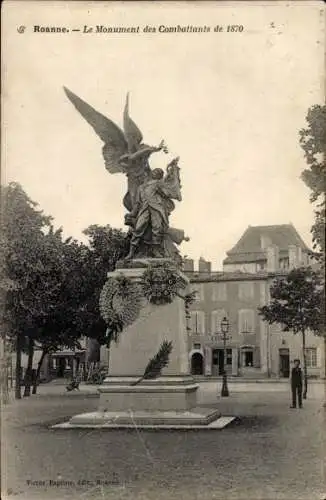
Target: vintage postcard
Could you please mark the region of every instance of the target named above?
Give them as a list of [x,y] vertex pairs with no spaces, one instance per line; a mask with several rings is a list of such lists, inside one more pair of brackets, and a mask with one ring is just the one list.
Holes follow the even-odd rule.
[[1,371],[2,499],[273,500],[325,499],[324,442],[326,346],[324,292],[325,246],[325,7],[323,1],[155,1],[3,1],[2,6],[2,151],[1,174]]

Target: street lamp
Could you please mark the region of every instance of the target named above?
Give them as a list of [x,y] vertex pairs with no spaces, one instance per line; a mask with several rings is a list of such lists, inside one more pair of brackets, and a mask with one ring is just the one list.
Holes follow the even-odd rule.
[[226,366],[227,356],[226,341],[228,337],[227,335],[229,331],[229,322],[227,318],[228,317],[224,317],[221,322],[221,330],[223,337],[224,362],[223,371],[223,376],[222,374],[223,380],[222,385],[221,396],[223,397],[227,397],[229,396],[229,392],[227,382],[227,377]]

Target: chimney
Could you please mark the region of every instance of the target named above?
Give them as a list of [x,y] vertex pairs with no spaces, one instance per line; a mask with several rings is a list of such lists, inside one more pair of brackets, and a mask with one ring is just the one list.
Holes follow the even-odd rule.
[[206,272],[204,273],[210,273],[211,271],[211,262],[205,260],[204,258],[200,257],[199,262],[198,269],[200,273]]
[[290,270],[298,266],[298,250],[296,245],[289,245],[288,249],[289,261],[289,268]]
[[302,253],[302,265],[304,266],[308,266],[310,265],[309,254],[301,249],[300,249]]
[[183,267],[183,271],[186,272],[194,272],[194,261],[195,260],[186,258],[187,259],[184,259]]
[[270,237],[266,235],[261,235],[260,238],[261,249],[263,250],[267,250],[272,244],[272,241]]
[[302,249],[300,246],[297,246],[297,264],[300,266],[304,265],[304,259]]
[[267,252],[267,271],[270,272],[274,272],[278,270],[279,268],[279,248],[275,245],[270,245],[267,249],[266,254]]

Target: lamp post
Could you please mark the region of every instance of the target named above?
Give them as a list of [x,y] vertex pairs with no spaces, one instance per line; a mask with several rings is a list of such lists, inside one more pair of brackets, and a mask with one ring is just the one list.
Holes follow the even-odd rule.
[[222,397],[227,397],[229,396],[229,392],[227,382],[227,376],[226,367],[227,355],[226,342],[229,337],[227,335],[229,331],[229,323],[228,318],[224,317],[221,322],[221,330],[223,337],[223,343],[224,359],[223,374],[222,376],[223,378],[221,394]]

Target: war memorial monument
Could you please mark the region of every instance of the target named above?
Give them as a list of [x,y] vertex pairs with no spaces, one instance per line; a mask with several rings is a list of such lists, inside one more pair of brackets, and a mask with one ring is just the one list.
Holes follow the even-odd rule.
[[104,144],[102,150],[106,169],[111,173],[124,173],[127,178],[127,191],[123,199],[123,204],[126,210],[125,223],[128,227],[127,240],[128,251],[117,263],[115,271],[109,273],[100,297],[100,311],[107,324],[107,344],[110,349],[110,359],[109,374],[99,388],[99,407],[97,412],[76,415],[68,422],[54,426],[64,428],[84,427],[105,428],[195,428],[218,429],[224,427],[233,417],[222,417],[216,408],[200,407],[197,402],[199,386],[190,374],[187,344],[187,308],[193,298],[189,288],[189,281],[182,271],[182,260],[178,248],[181,243],[188,240],[183,230],[170,227],[169,216],[175,208],[175,201],[182,201],[179,163],[179,158],[174,159],[166,166],[166,172],[159,168],[151,169],[149,162],[151,155],[158,152],[169,153],[163,140],[156,148],[144,144],[142,134],[129,115],[129,96],[127,96],[123,117],[123,130],[70,91],[65,88],[66,95],[86,121],[91,125]]

